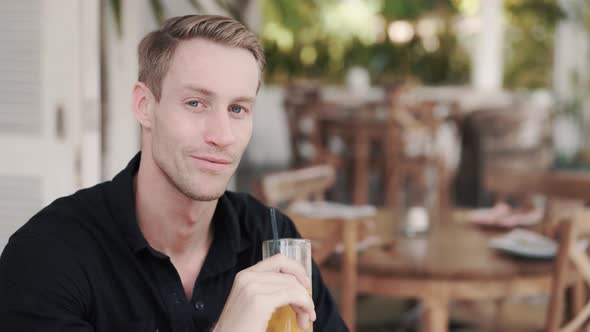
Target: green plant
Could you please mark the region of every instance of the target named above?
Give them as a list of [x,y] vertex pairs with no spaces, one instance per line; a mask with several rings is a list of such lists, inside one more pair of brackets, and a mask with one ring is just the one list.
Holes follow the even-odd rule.
[[556,24],[563,15],[557,0],[505,0],[504,4],[507,22],[504,77],[505,86],[509,88],[546,88],[551,86],[552,76],[554,40],[554,32]]

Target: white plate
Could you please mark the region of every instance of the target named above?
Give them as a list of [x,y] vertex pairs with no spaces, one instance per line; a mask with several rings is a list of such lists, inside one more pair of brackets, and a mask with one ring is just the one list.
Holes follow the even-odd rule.
[[558,246],[556,242],[551,239],[531,231],[520,229],[516,229],[505,235],[488,241],[490,247],[518,256],[530,258],[543,258],[547,259],[552,258],[556,255]]

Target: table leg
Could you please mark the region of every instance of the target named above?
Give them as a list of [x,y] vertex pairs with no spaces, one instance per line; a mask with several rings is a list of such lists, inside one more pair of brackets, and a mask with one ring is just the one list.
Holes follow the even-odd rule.
[[448,332],[449,318],[449,314],[448,301],[433,298],[423,302],[424,310],[423,316],[421,322],[421,332]]
[[392,128],[388,128],[385,138],[385,142],[383,142],[383,154],[385,158],[384,168],[385,188],[384,187],[385,195],[385,206],[390,207],[395,207],[399,204],[397,203],[398,195],[397,191],[400,189],[398,182],[399,172],[398,167],[400,166],[396,162],[396,157],[402,153],[398,149],[401,144],[397,138],[397,132]]
[[491,326],[493,326],[493,331],[495,331],[500,332],[504,330],[503,328],[504,316],[504,308],[506,303],[506,299],[504,298],[500,298],[502,299],[498,299],[494,300],[494,313],[492,316],[494,320]]
[[575,317],[583,308],[587,298],[585,282],[581,279],[575,281],[571,287],[566,291],[567,302],[568,319]]
[[349,328],[350,332],[354,332],[356,329],[356,307],[357,285],[358,281],[357,274],[357,254],[356,250],[357,236],[357,226],[358,224],[356,220],[344,221],[343,230],[343,238],[344,248],[342,266],[341,309],[342,317]]
[[368,203],[368,182],[369,178],[368,174],[369,166],[369,143],[368,136],[365,129],[359,128],[354,140],[354,157],[355,155],[354,164],[354,174],[353,203],[357,205],[363,205]]

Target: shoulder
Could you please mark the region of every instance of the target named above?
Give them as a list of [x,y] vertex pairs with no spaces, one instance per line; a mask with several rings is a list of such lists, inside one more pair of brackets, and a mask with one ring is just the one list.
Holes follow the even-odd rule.
[[[79,251],[73,249],[64,241],[40,233],[30,232],[20,232],[12,237],[4,249],[0,258],[0,298],[13,300],[0,302],[0,320],[11,320],[16,324],[34,324],[33,317],[38,317],[42,313],[47,316],[55,314],[63,315],[72,314],[78,317],[85,317],[89,311],[92,293],[88,277],[89,273],[85,268],[86,262],[80,255]],[[13,314],[19,311],[19,317]]]
[[96,224],[107,223],[105,219],[103,191],[104,184],[100,184],[93,187],[81,190],[71,195],[57,199],[36,214],[10,237],[0,256],[0,293],[4,294],[9,293],[14,289],[32,294],[44,294],[48,296],[59,296],[59,288],[62,287],[68,291],[76,292],[86,289],[84,282],[87,278],[87,269],[91,262],[96,259],[100,249],[96,239],[98,232]]
[[58,242],[67,246],[77,242],[82,242],[87,241],[92,232],[96,232],[96,227],[98,223],[106,224],[109,215],[105,198],[104,189],[107,183],[103,183],[92,187],[80,190],[71,195],[63,197],[57,199],[37,213],[11,236],[9,242],[17,241],[20,239],[27,241],[33,238],[49,242]]

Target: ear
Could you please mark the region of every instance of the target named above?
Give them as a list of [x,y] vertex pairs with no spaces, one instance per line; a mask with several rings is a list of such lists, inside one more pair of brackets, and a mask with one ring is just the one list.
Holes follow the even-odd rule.
[[150,129],[153,121],[153,109],[155,102],[155,98],[152,93],[150,89],[142,82],[136,82],[133,87],[132,100],[132,106],[135,117],[142,127],[146,129]]

